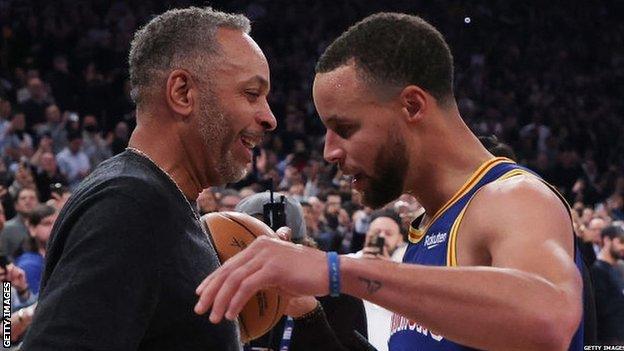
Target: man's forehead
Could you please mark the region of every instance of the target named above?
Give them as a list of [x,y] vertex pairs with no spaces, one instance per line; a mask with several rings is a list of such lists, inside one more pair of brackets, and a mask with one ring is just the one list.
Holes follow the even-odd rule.
[[221,47],[223,58],[220,66],[226,70],[240,72],[249,72],[251,79],[257,75],[261,80],[269,82],[269,70],[268,63],[262,51],[255,41],[247,34],[239,30],[220,28],[217,33],[217,37]]

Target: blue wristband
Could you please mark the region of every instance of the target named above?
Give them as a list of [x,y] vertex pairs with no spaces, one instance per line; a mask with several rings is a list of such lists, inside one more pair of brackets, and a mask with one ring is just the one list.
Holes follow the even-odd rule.
[[338,297],[340,294],[340,261],[337,253],[332,251],[327,253],[327,257],[329,278],[329,290],[330,296],[334,297]]

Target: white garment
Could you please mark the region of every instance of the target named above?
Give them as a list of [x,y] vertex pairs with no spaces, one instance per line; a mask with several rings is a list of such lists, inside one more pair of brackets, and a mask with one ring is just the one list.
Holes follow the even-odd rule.
[[60,170],[66,177],[68,179],[69,185],[72,190],[82,181],[84,173],[89,172],[91,168],[88,156],[81,150],[75,154],[67,147],[66,147],[56,156],[58,165]]

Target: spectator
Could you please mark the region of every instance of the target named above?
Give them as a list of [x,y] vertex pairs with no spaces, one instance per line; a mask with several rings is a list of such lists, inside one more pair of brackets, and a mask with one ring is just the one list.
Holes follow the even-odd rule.
[[11,313],[15,312],[20,309],[31,305],[36,302],[36,295],[32,293],[28,285],[24,271],[20,268],[11,263],[5,267],[0,266],[0,280],[4,282],[6,281],[11,282]]
[[0,151],[4,151],[4,146],[6,139],[6,137],[10,130],[11,125],[12,111],[11,102],[4,99],[0,95]]
[[312,206],[309,202],[304,202],[301,202],[303,212],[303,216],[306,228],[306,231],[312,239],[316,240],[320,234],[320,232],[318,224],[318,220],[314,214],[314,210]]
[[2,144],[4,148],[4,152],[13,160],[19,160],[22,155],[20,151],[25,148],[33,148],[33,139],[29,132],[26,131],[25,115],[21,112],[16,112],[13,116],[9,127],[5,130],[5,134],[2,137]]
[[109,138],[111,146],[112,155],[116,155],[124,151],[128,145],[129,137],[129,131],[127,123],[123,121],[117,123],[115,127],[114,132]]
[[76,93],[76,89],[75,78],[70,73],[67,58],[63,55],[56,55],[53,60],[53,69],[47,77],[51,90],[52,94],[59,106],[63,110],[71,110],[75,109],[76,105],[75,97]]
[[581,250],[583,254],[585,261],[590,268],[596,259],[597,256],[601,249],[603,241],[601,237],[601,232],[607,225],[606,221],[601,218],[597,217],[592,219],[591,219],[588,225],[582,232],[582,241]]
[[[366,242],[363,249],[352,255],[352,257],[361,257],[371,259],[375,259],[380,258],[397,262],[401,262],[406,249],[407,245],[400,230],[399,222],[396,214],[391,211],[373,213],[369,229],[366,234]],[[369,341],[378,351],[387,351],[390,334],[390,327],[392,312],[370,302],[364,301],[367,319],[367,329],[369,332]],[[384,246],[380,248],[376,245],[378,238],[383,238]]]
[[37,195],[35,190],[30,188],[22,188],[17,193],[15,200],[15,208],[17,215],[6,223],[3,230],[0,233],[0,249],[5,256],[13,257],[14,252],[19,248],[24,239],[29,236],[26,224],[26,219],[28,215],[38,203]]
[[12,198],[17,198],[19,190],[26,188],[36,190],[36,185],[31,166],[23,157],[21,162],[18,164],[15,172],[15,176],[13,181],[9,187],[8,191]]
[[613,220],[618,221],[624,220],[624,209],[623,211],[624,203],[624,197],[620,194],[617,193],[612,195],[608,198],[606,202],[609,215]]
[[67,144],[67,140],[66,119],[61,114],[59,107],[56,104],[52,104],[45,108],[45,114],[46,122],[37,129],[37,135],[42,138],[47,135],[52,138],[53,142],[52,146],[54,153],[60,152]]
[[70,189],[74,189],[90,172],[91,168],[88,157],[82,148],[83,139],[79,133],[73,133],[68,136],[69,145],[60,152],[56,157],[60,171],[67,178]]
[[602,230],[601,234],[603,242],[603,246],[593,267],[592,271],[594,279],[595,294],[597,311],[598,333],[598,342],[610,345],[624,344],[624,278],[621,274],[615,267],[617,260],[624,258],[624,230],[621,226],[612,226],[607,227]]
[[59,186],[67,186],[68,184],[67,180],[63,174],[60,171],[56,161],[56,158],[52,152],[45,152],[41,154],[38,170],[35,177],[38,191],[41,201],[44,202],[48,201],[52,197],[51,192],[54,190],[58,191]]
[[326,198],[325,211],[323,215],[326,222],[326,226],[320,228],[321,232],[317,240],[320,249],[327,251],[345,251],[341,248],[343,239],[346,237],[350,229],[350,218],[346,210],[342,208],[342,199],[338,192],[332,191],[327,194]]
[[29,131],[33,131],[39,125],[44,123],[45,119],[45,110],[50,103],[51,102],[44,84],[39,77],[33,77],[28,80],[27,87],[30,97],[20,105],[20,109],[24,112],[26,119],[26,127]]
[[99,163],[112,156],[112,153],[109,144],[102,138],[96,117],[89,114],[84,117],[83,124],[83,130],[82,134],[83,142],[83,150],[88,157],[90,162],[91,168],[95,168]]
[[39,285],[44,265],[44,261],[46,254],[46,248],[52,228],[57,216],[57,211],[54,207],[43,204],[38,204],[30,213],[26,221],[26,225],[30,235],[23,241],[21,249],[17,249],[15,264],[25,272],[27,281],[33,294],[39,294]]

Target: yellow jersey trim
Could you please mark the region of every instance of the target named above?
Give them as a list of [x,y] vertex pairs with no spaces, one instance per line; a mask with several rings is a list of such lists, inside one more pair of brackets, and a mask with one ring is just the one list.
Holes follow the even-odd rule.
[[478,168],[462,186],[435,214],[428,223],[424,229],[421,229],[410,227],[408,238],[410,242],[416,244],[422,239],[429,228],[443,213],[460,199],[476,184],[495,166],[501,163],[516,163],[513,161],[504,157],[497,157],[486,161]]
[[[479,192],[477,191],[468,201],[452,225],[449,237],[449,242],[447,248],[447,266],[454,267],[458,266],[457,261],[457,234],[466,210],[474,197]],[[563,201],[571,215],[572,208],[565,199],[554,186],[532,173],[522,169],[514,169],[504,174],[495,180],[493,181],[501,181],[520,175],[525,175],[534,177],[538,179],[548,187]]]

